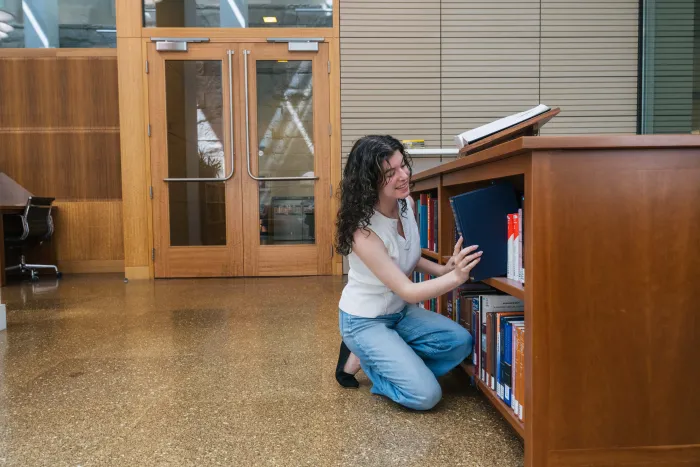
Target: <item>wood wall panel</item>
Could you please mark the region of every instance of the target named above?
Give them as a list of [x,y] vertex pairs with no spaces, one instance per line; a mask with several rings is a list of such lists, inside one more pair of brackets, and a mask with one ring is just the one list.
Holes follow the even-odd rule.
[[35,195],[54,197],[60,199],[121,199],[121,187],[117,72],[117,61],[115,57],[104,56],[90,57],[28,56],[24,57],[5,57],[0,60],[0,169]]
[[1,58],[0,66],[0,129],[52,129],[56,128],[73,129],[118,129],[119,123],[117,71],[117,62],[115,57],[25,57],[21,58]]
[[0,129],[0,149],[2,156],[0,160],[0,171],[4,172],[29,191],[37,196],[47,196],[59,199],[121,199],[120,146],[118,130],[103,131],[95,132],[91,130],[77,132],[68,130],[59,132],[45,131],[8,131]]
[[123,270],[124,250],[122,216],[122,200],[100,200],[98,201],[56,201],[55,226],[54,242],[57,261],[60,269],[67,265],[76,272],[84,272],[97,269]]
[[52,241],[57,264],[63,272],[111,272],[124,270],[118,83],[116,51],[96,51],[92,57],[83,50],[81,54],[39,53],[27,50],[25,55],[13,54],[0,56],[0,169],[36,196],[54,196],[56,228]]

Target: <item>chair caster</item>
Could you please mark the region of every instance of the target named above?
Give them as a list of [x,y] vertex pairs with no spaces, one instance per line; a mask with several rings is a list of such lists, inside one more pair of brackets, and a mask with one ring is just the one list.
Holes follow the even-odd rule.
[[34,271],[32,271],[31,274],[31,279],[30,277],[31,282],[38,282],[39,280],[38,273],[37,273]]
[[56,278],[59,279],[61,279],[63,276],[62,272],[57,272],[56,274]]
[[129,282],[128,278],[124,278],[124,283],[128,283]]

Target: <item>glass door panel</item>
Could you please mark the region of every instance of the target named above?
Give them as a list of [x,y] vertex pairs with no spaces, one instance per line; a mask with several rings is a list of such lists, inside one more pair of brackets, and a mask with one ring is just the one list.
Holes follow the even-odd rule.
[[[259,176],[267,178],[282,177],[314,177],[314,120],[312,60],[259,60],[256,64],[258,149],[257,158]],[[261,216],[260,243],[264,245],[283,244],[315,244],[314,180],[259,181],[259,204]]]
[[[225,161],[223,114],[224,108],[222,72],[222,60],[165,60],[168,173],[168,178],[223,178]],[[221,182],[191,181],[169,183],[170,245],[176,246],[226,245],[225,183]]]

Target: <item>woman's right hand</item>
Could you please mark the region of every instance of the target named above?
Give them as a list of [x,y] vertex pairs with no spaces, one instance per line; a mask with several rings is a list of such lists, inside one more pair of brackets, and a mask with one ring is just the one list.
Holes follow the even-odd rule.
[[456,256],[454,261],[455,267],[452,273],[456,275],[461,284],[468,281],[470,277],[471,270],[480,262],[480,258],[483,252],[480,251],[473,253],[478,247],[478,245],[473,245],[459,251]]

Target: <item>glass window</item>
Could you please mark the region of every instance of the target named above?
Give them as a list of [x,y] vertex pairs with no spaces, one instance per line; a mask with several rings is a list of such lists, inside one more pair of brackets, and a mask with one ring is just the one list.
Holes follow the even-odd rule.
[[660,0],[645,0],[643,14],[641,70],[642,77],[640,128],[642,134],[679,133],[700,133],[700,0],[675,0],[671,2]]
[[149,27],[209,27],[242,28],[257,27],[261,28],[284,27],[332,27],[332,0],[144,0],[144,26]]
[[116,48],[116,23],[115,0],[0,0],[0,47],[5,48]]

